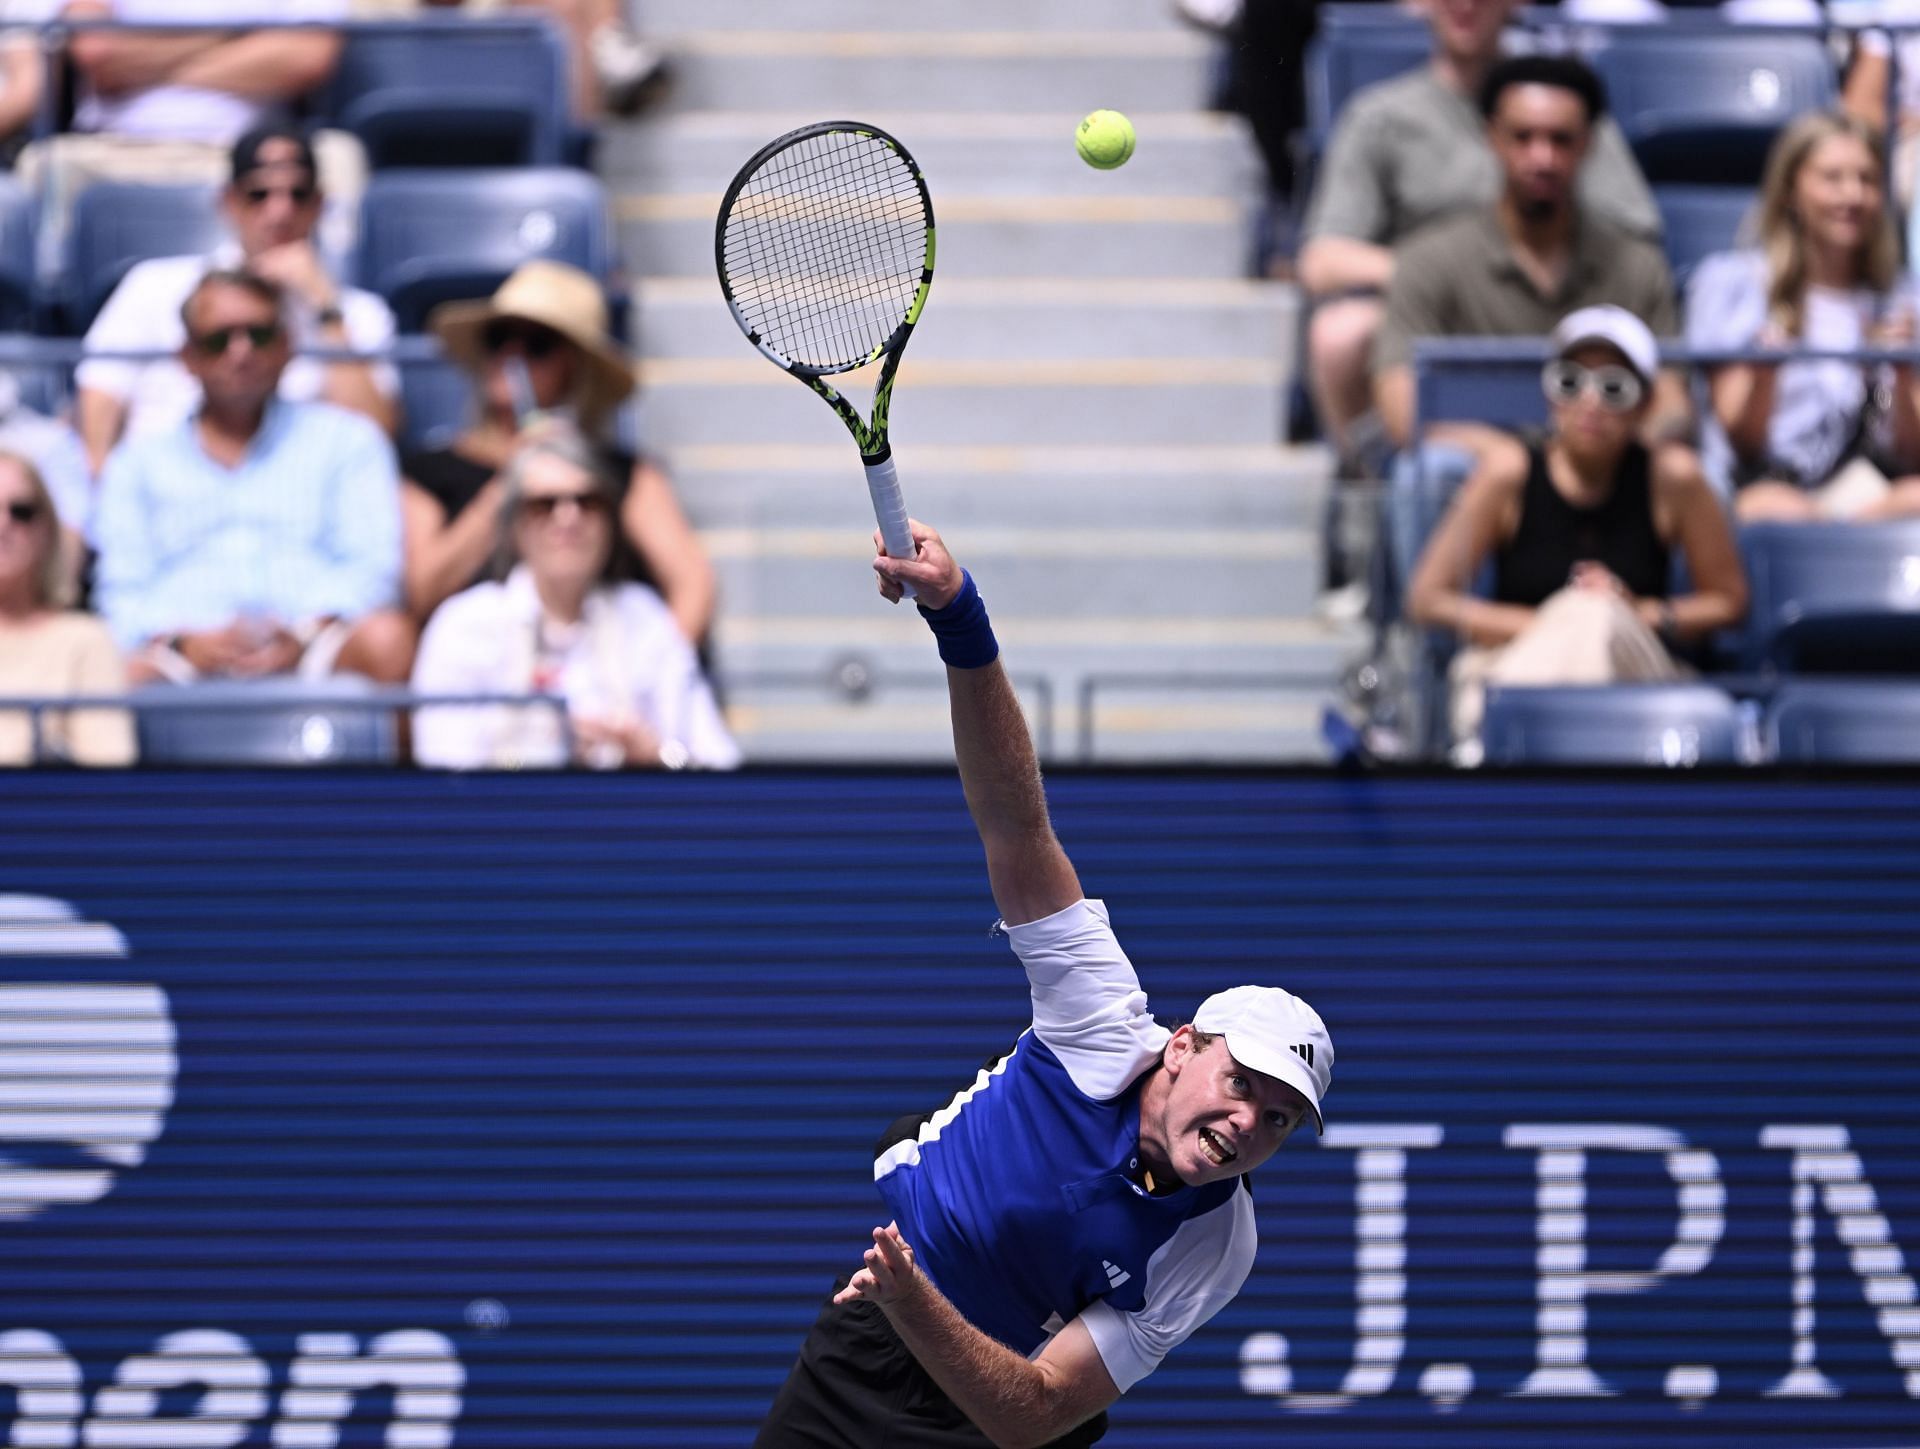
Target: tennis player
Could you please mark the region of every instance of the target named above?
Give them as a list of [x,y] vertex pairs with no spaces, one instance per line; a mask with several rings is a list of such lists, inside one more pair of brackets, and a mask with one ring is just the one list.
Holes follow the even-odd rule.
[[914,559],[875,558],[881,594],[897,604],[910,582],[947,665],[956,759],[1004,928],[1029,977],[1034,1020],[1009,1053],[878,1155],[874,1176],[893,1222],[875,1229],[861,1264],[822,1310],[756,1441],[758,1446],[1080,1446],[1105,1432],[1107,1407],[1239,1292],[1253,1264],[1256,1224],[1245,1176],[1272,1155],[1305,1118],[1322,1127],[1320,1103],[1329,1087],[1334,1050],[1320,1017],[1302,1001],[1272,986],[1239,986],[1208,998],[1190,1023],[1170,1032],[1156,1023],[1101,902],[1088,900],[1050,825],[1036,758],[978,591],[933,530],[913,522]]

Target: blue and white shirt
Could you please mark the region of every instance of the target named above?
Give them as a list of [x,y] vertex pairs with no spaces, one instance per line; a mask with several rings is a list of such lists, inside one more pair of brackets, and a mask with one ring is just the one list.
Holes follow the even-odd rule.
[[1113,934],[1103,902],[1083,900],[1053,915],[1007,929],[1030,980],[1034,1021],[1008,1056],[976,1079],[923,1125],[916,1138],[897,1144],[875,1162],[876,1183],[923,1270],[971,1324],[1030,1357],[1075,1317],[1084,1319],[1109,1374],[1123,1392],[1152,1372],[1163,1358],[1237,1294],[1252,1268],[1257,1238],[1250,1195],[1239,1178],[1153,1197],[1138,1184],[1139,1083],[1159,1057],[1169,1034],[1153,1021],[1136,974]]

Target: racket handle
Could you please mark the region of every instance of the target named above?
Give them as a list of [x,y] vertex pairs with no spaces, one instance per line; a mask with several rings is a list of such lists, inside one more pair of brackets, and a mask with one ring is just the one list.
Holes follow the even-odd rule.
[[[916,554],[903,497],[892,455],[875,460],[863,460],[868,484],[877,522],[888,556],[898,559],[912,559]],[[905,596],[910,599],[916,597],[914,589],[903,582]]]

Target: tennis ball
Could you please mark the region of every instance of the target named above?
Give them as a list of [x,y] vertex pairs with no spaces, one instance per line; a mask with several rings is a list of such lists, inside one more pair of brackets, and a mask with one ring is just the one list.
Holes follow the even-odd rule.
[[1076,148],[1081,159],[1097,169],[1110,170],[1125,164],[1135,151],[1136,137],[1135,129],[1126,116],[1116,111],[1101,109],[1090,113],[1079,125],[1076,136]]

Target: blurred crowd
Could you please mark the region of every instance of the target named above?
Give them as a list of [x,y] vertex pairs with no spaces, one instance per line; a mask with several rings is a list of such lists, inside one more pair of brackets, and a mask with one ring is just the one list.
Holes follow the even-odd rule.
[[[1672,18],[1652,1],[1576,0],[1524,16],[1515,0],[1427,0],[1402,12],[1401,38],[1424,22],[1427,44],[1340,100],[1327,135],[1314,137],[1303,74],[1313,77],[1318,7],[1263,0],[1179,0],[1190,19],[1231,36],[1228,99],[1249,112],[1268,159],[1277,216],[1262,240],[1265,270],[1297,278],[1308,307],[1302,338],[1313,426],[1338,454],[1341,476],[1394,494],[1394,480],[1450,473],[1457,486],[1436,518],[1401,523],[1415,537],[1403,580],[1371,576],[1415,625],[1450,638],[1448,727],[1458,759],[1476,759],[1481,699],[1488,684],[1562,685],[1671,680],[1713,667],[1747,611],[1741,532],[1755,525],[1822,524],[1868,529],[1920,517],[1920,375],[1907,359],[1848,355],[1913,348],[1920,303],[1905,257],[1920,132],[1920,46],[1902,26],[1920,19],[1897,6],[1854,6],[1855,28],[1834,31],[1822,6],[1732,0],[1717,44],[1738,45],[1743,21],[1802,27],[1831,65],[1832,107],[1781,117],[1744,159],[1705,133],[1686,175],[1664,169],[1672,152],[1628,136],[1610,112],[1608,86],[1579,52],[1607,46],[1607,23],[1659,24]],[[1415,351],[1422,338],[1542,338],[1548,352],[1537,428],[1514,432],[1472,415],[1418,416]],[[1667,231],[1664,201],[1676,191],[1735,201],[1741,219],[1702,256],[1698,238]],[[1336,610],[1366,593],[1364,566],[1342,557],[1337,538],[1328,543]],[[1391,49],[1351,6],[1348,39],[1377,64]],[[1742,96],[1725,128],[1752,127],[1753,96]],[[1682,348],[1716,357],[1691,369],[1661,358]],[[1673,95],[1673,114],[1702,110],[1700,97]],[[1758,60],[1747,79],[1783,83]]]
[[[739,761],[700,660],[715,602],[714,573],[659,464],[620,441],[635,380],[602,279],[559,260],[536,259],[430,313],[426,328],[466,381],[465,423],[430,446],[406,443],[390,300],[349,284],[325,219],[352,212],[369,170],[356,136],[317,124],[311,105],[342,61],[341,22],[434,11],[535,11],[564,38],[573,86],[562,104],[585,134],[608,111],[631,112],[666,80],[665,62],[626,27],[614,0],[451,5],[406,0],[28,0],[5,8],[0,123],[15,146],[15,175],[34,192],[38,265],[61,266],[77,200],[103,180],[208,187],[224,239],[208,251],[138,260],[88,320],[70,395],[41,410],[11,378],[0,397],[0,697],[102,695],[215,681],[326,681],[342,674],[459,697],[557,696],[565,710],[479,703],[420,712],[410,747],[420,764],[455,766],[731,766]],[[41,717],[0,710],[0,760],[113,764],[133,758],[136,733],[123,711],[74,709]],[[71,75],[70,113],[49,124],[50,84]]]

